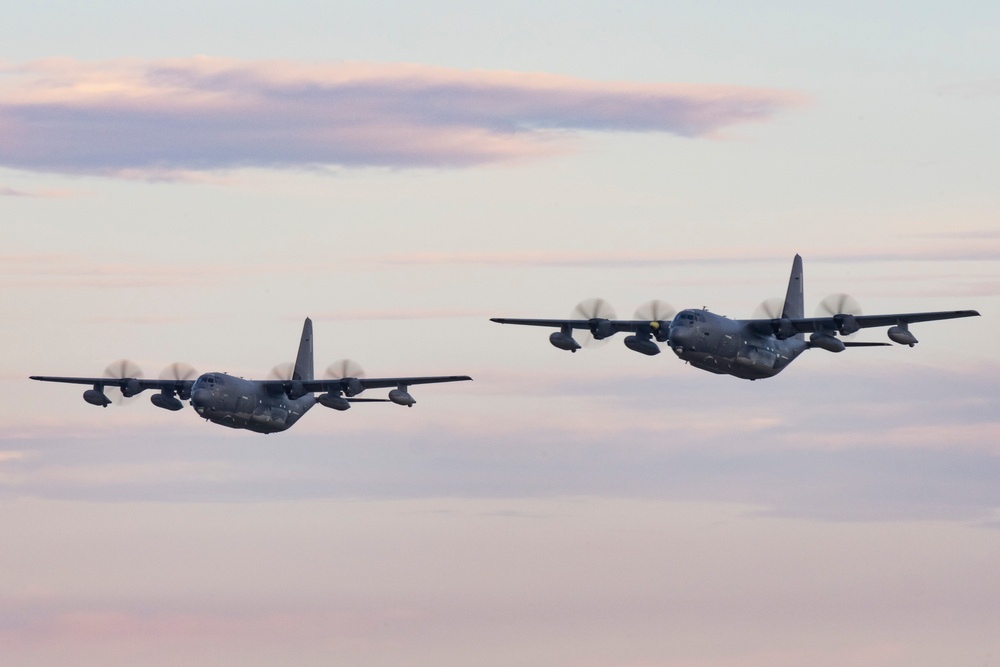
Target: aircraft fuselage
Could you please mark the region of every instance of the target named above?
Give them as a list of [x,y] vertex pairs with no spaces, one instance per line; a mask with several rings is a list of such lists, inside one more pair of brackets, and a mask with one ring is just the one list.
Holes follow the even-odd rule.
[[719,374],[726,374],[745,379],[755,380],[775,376],[809,347],[803,337],[794,337],[783,339],[757,332],[747,323],[717,315],[706,310],[684,310],[677,314],[670,325],[669,346],[679,358],[698,368]]
[[317,402],[311,393],[292,400],[278,387],[236,377],[223,373],[206,373],[197,379],[191,388],[191,404],[199,415],[214,423],[236,429],[245,429],[260,433],[272,433],[287,430]]

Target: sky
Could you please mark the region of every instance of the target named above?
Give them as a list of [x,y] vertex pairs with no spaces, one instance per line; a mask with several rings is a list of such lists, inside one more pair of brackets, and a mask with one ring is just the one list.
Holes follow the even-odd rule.
[[[1000,128],[1000,6],[988,2],[699,3],[413,3],[43,2],[0,8],[0,344],[5,353],[0,373],[0,657],[16,665],[510,665],[650,667],[1000,664],[1000,355],[993,336],[1000,299]],[[739,318],[784,291],[794,254],[804,257],[807,314],[828,294],[851,293],[867,313],[977,309],[983,317],[914,325],[918,346],[808,352],[777,377],[756,383],[697,371],[666,352],[650,359],[615,340],[571,355],[547,344],[545,330],[492,325],[490,317],[564,317],[584,298],[603,297],[625,318],[650,298]],[[313,318],[317,368],[350,357],[372,376],[469,374],[474,382],[417,388],[415,409],[360,404],[343,414],[317,407],[289,432],[268,436],[229,430],[137,400],[101,410],[82,401],[78,388],[29,382],[29,374],[96,376],[114,359],[131,358],[152,378],[173,361],[258,379],[293,357],[304,317]],[[868,330],[854,340],[884,341],[882,330]]]

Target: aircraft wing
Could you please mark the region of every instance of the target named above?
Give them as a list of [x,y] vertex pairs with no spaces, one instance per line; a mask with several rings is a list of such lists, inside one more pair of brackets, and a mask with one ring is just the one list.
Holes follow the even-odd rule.
[[[931,321],[979,316],[980,312],[973,310],[959,310],[957,311],[946,311],[876,315],[862,315],[846,316],[853,318],[859,328],[888,327],[919,322]],[[841,327],[845,316],[836,315],[834,316],[807,318],[790,318],[784,321],[790,322],[796,332],[807,333],[823,331],[836,331]],[[757,324],[763,327],[771,327],[784,320],[751,320],[750,324]]]
[[194,382],[193,380],[154,379],[132,378],[109,378],[105,377],[95,378],[48,376],[30,376],[29,379],[38,381],[90,385],[95,386],[100,385],[105,387],[112,386],[121,388],[128,387],[133,390],[138,391],[149,389],[162,390],[172,390],[176,392],[181,392],[190,389]]
[[[559,328],[568,327],[572,329],[591,330],[593,326],[593,321],[581,319],[530,319],[508,318],[490,318],[493,323]],[[649,327],[650,320],[606,320],[598,318],[599,321],[610,327],[613,332],[635,332],[644,327]]]
[[[376,388],[387,388],[391,387],[452,382],[473,380],[468,376],[424,376],[422,377],[380,378],[358,378],[358,380],[365,389]],[[304,382],[305,385],[318,384],[327,385],[331,388],[335,387],[339,389],[341,385],[339,380],[325,380],[317,381]],[[328,387],[324,387],[315,391],[329,391]]]
[[[335,392],[344,390],[348,381],[355,387],[359,386],[363,389],[384,388],[392,388],[422,384],[442,383],[473,380],[468,376],[419,376],[417,377],[378,378],[354,378],[311,380],[300,381],[301,389],[306,392]],[[280,387],[286,389],[292,386],[292,381],[276,380],[268,380],[261,383],[267,386]]]

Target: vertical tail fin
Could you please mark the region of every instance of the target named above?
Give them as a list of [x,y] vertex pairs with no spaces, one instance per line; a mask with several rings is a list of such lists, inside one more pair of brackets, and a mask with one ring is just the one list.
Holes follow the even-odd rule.
[[802,259],[797,253],[794,259],[783,308],[782,313],[782,318],[804,318],[804,310],[803,273]]
[[314,380],[313,343],[313,332],[311,319],[306,318],[304,324],[295,363],[293,375],[293,379],[298,380]]

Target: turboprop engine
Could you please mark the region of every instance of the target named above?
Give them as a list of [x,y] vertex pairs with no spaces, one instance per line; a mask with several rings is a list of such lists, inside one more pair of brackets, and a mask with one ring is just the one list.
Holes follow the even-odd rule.
[[302,397],[308,393],[305,389],[301,381],[293,380],[286,385],[286,395],[291,400],[296,400]]
[[794,337],[798,332],[792,323],[789,318],[777,318],[772,323],[773,332],[776,338],[783,340]]
[[346,396],[351,397],[358,395],[364,391],[364,387],[360,380],[356,377],[350,377],[341,379],[341,386],[343,387],[343,391]]
[[590,321],[590,329],[591,333],[596,340],[602,340],[614,335],[616,332],[610,320],[601,318],[595,318]]
[[844,336],[850,335],[860,330],[860,326],[854,316],[850,314],[839,314],[834,316],[834,319],[838,326],[838,332]]

